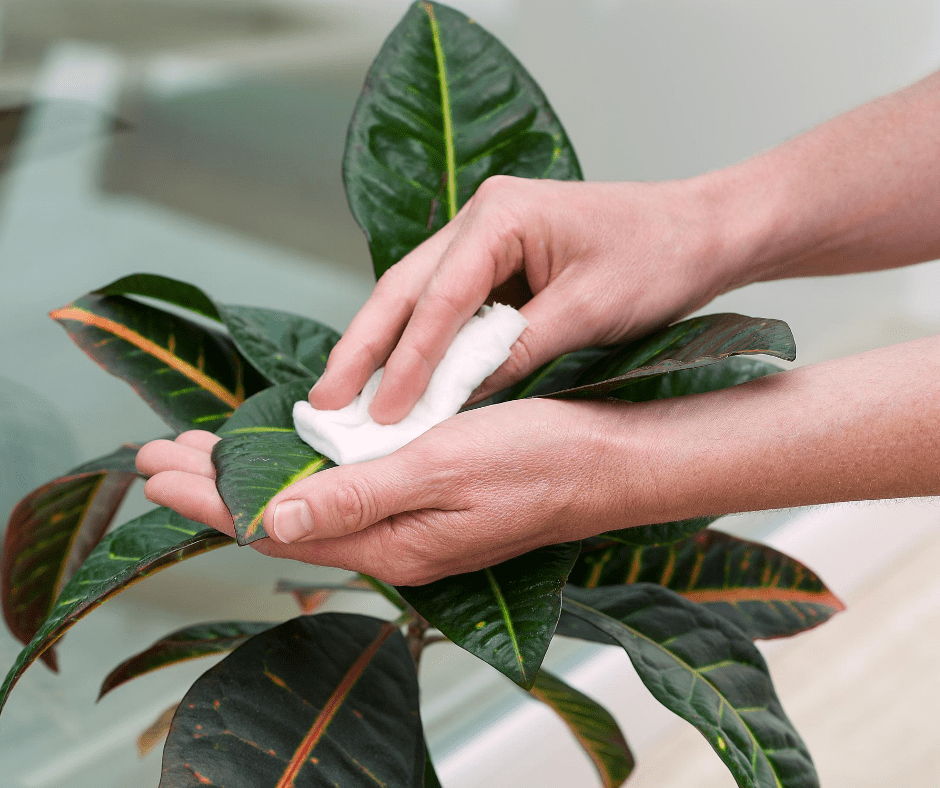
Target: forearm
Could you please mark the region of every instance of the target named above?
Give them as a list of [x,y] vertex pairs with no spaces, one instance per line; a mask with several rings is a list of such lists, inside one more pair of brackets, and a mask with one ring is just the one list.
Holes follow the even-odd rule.
[[842,501],[940,495],[940,336],[785,372],[722,391],[623,407],[618,420],[620,429],[612,434],[612,452],[629,461],[635,480],[623,500],[631,501],[622,514],[628,521],[662,522],[702,515],[779,508]]
[[803,276],[837,274],[893,267],[940,258],[940,89],[940,72],[910,87],[838,117],[766,153],[735,166],[697,178],[697,185],[720,208],[725,241],[731,248],[726,290],[756,281]]

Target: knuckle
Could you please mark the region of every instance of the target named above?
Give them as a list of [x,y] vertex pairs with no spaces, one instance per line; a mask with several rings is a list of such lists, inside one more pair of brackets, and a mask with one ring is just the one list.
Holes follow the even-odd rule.
[[345,532],[358,530],[372,523],[372,516],[375,511],[375,505],[365,485],[353,479],[344,479],[335,484],[330,503],[332,510],[332,520]]

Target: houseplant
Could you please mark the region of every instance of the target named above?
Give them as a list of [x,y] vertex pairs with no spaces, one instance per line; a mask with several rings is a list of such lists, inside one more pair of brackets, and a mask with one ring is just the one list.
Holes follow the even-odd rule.
[[[615,722],[602,707],[539,667],[553,636],[571,637],[623,647],[656,699],[700,729],[741,786],[817,786],[810,755],[778,703],[764,662],[751,640],[789,635],[820,623],[841,607],[817,576],[794,560],[762,546],[706,529],[714,517],[611,532],[587,541],[545,547],[496,566],[419,587],[393,588],[370,577],[359,578],[401,611],[393,622],[347,613],[310,613],[284,623],[231,621],[197,625],[172,634],[116,668],[103,682],[103,693],[144,672],[194,656],[233,652],[194,684],[175,713],[164,754],[163,786],[437,785],[421,729],[416,668],[426,645],[443,636],[483,660],[559,712],[591,757],[605,786],[627,780],[634,760]],[[344,180],[352,211],[367,235],[377,276],[449,220],[487,177],[496,175],[579,180],[578,160],[564,130],[533,79],[501,44],[463,15],[432,2],[413,5],[378,54],[353,115],[344,162]],[[173,430],[209,429],[222,437],[214,452],[219,490],[231,513],[241,545],[263,538],[259,517],[269,499],[293,480],[330,466],[294,434],[289,411],[321,373],[337,333],[313,320],[272,310],[220,304],[193,285],[150,274],[133,274],[94,291],[53,313],[83,350],[108,370],[128,381]],[[38,658],[55,668],[54,642],[99,603],[155,571],[234,541],[161,507],[107,532],[120,501],[135,478],[134,446],[126,446],[32,492],[13,511],[4,552],[2,591],[7,625],[26,645],[0,690],[2,703],[23,671]],[[531,396],[608,397],[637,401],[718,389],[777,371],[771,364],[744,356],[757,353],[793,358],[792,336],[780,321],[715,314],[688,320],[621,347],[589,349],[562,356],[491,401]],[[312,586],[293,589],[304,600],[329,590]]]

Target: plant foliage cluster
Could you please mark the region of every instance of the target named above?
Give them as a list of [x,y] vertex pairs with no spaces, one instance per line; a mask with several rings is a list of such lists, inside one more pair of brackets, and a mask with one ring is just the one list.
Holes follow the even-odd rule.
[[[305,614],[288,622],[227,621],[198,624],[170,634],[115,668],[103,681],[102,695],[139,675],[193,657],[232,652],[195,682],[173,716],[164,753],[161,786],[438,786],[420,721],[417,661],[426,644],[446,639],[480,658],[558,713],[593,761],[603,786],[621,786],[633,768],[633,756],[613,717],[600,705],[540,666],[553,637],[575,638],[625,649],[643,682],[660,702],[700,730],[742,787],[810,788],[819,784],[808,751],[782,708],[754,639],[779,638],[816,626],[842,607],[813,572],[778,551],[706,528],[715,517],[610,532],[583,542],[545,547],[487,569],[416,587],[393,588],[363,575],[349,583],[380,592],[402,612],[394,622],[350,613],[315,613],[332,588],[290,587]],[[377,276],[448,221],[486,178],[500,173],[533,178],[578,179],[581,173],[571,142],[536,83],[499,42],[462,14],[434,2],[415,3],[387,39],[370,70],[351,122],[343,170],[349,203],[369,242]],[[149,274],[136,274],[83,296],[52,314],[95,362],[127,381],[173,430],[209,429],[222,436],[214,452],[219,491],[231,512],[241,545],[263,537],[259,519],[267,501],[293,480],[331,465],[292,431],[291,407],[320,375],[337,333],[313,320],[273,310],[220,304],[192,285]],[[135,446],[127,445],[33,491],[12,512],[3,558],[2,603],[8,626],[26,645],[1,686],[0,702],[35,659],[56,669],[55,641],[98,605],[151,573],[235,541],[160,507],[109,531],[115,512],[135,478]],[[777,371],[748,353],[794,357],[793,337],[782,322],[725,314],[690,319],[623,347],[582,350],[550,363],[492,400],[549,395],[645,400],[719,389]]]

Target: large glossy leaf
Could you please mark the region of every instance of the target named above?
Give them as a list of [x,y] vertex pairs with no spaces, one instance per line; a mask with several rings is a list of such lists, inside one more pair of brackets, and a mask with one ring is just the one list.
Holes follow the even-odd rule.
[[63,589],[46,621],[11,667],[0,690],[0,709],[5,702],[12,687],[29,665],[80,619],[106,600],[138,581],[180,561],[233,542],[230,538],[184,518],[163,507],[151,511],[121,526],[105,536],[92,551],[76,573]]
[[634,768],[635,760],[624,737],[615,720],[603,706],[548,672],[541,670],[530,693],[552,708],[566,724],[595,766],[604,788],[615,788],[623,784]]
[[253,637],[201,677],[187,693],[173,721],[164,754],[161,788],[178,788],[210,785],[222,788],[311,788],[320,786],[422,788],[426,755],[418,707],[418,687],[414,663],[405,640],[394,624],[353,614],[323,614],[298,618]]
[[[48,615],[61,589],[99,541],[112,520],[136,474],[134,462],[138,446],[127,445],[108,455],[75,468],[66,475],[39,487],[19,502],[12,512],[5,536],[2,569],[2,597],[4,617],[11,632],[25,644],[32,639]],[[54,649],[48,648],[41,657],[52,670],[58,670]]]
[[127,297],[90,294],[52,313],[85,352],[109,372],[127,381],[170,426],[178,431],[196,428],[215,431],[247,397],[268,384],[246,363],[229,338],[216,330]]
[[339,334],[331,328],[308,318],[277,310],[251,307],[218,305],[226,326],[240,351],[270,383],[276,384],[302,380],[311,381],[323,373],[330,351],[339,339]]
[[[587,590],[570,588],[566,591],[564,613],[558,627],[558,633],[617,643],[625,649],[644,684],[663,705],[698,728],[743,788],[819,788],[819,782],[809,753],[776,697],[765,661],[745,633],[724,618],[660,586],[646,583],[628,586],[610,587]],[[599,631],[594,638],[586,631],[592,627]]]
[[[615,350],[585,369],[574,387],[558,392],[556,396],[573,397],[595,397],[613,395],[630,400],[630,385],[649,377],[710,365],[734,355],[765,354],[792,361],[797,353],[790,328],[784,322],[771,319],[753,318],[735,314],[714,314],[682,321]],[[639,391],[640,398],[649,398],[649,392]]]
[[607,532],[603,534],[599,538],[615,541],[623,544],[639,546],[667,544],[682,540],[702,531],[721,516],[705,516],[685,520],[634,527]]
[[532,688],[560,614],[561,591],[579,550],[578,542],[544,547],[484,570],[449,577],[424,586],[397,587],[403,598],[431,624],[458,645],[491,665],[525,688]]
[[339,334],[332,329],[308,318],[273,309],[218,304],[199,288],[189,283],[155,274],[137,273],[118,280],[94,292],[103,295],[134,295],[152,298],[189,310],[225,325],[238,349],[271,384],[318,377],[323,371],[329,351],[339,338]]
[[350,124],[343,167],[345,188],[353,214],[368,238],[377,277],[451,219],[487,177],[498,174],[565,180],[580,180],[582,176],[570,141],[539,87],[510,52],[477,24],[455,10],[430,2],[414,3],[386,41],[369,71]]
[[731,621],[752,638],[774,638],[792,635],[819,625],[845,607],[815,573],[796,560],[769,547],[720,532],[709,530],[677,543],[659,546],[633,547],[596,541],[584,544],[581,554],[569,578],[570,583],[588,588],[648,582],[668,587],[691,601],[702,604]]
[[165,636],[146,649],[125,660],[109,673],[103,682],[99,694],[99,700],[110,691],[132,679],[158,669],[190,660],[228,652],[245,642],[251,637],[269,629],[275,625],[269,622],[226,621],[199,624],[183,628]]
[[305,398],[310,386],[310,381],[297,381],[269,388],[253,397],[218,431],[222,438],[213,448],[212,459],[217,472],[216,485],[233,518],[239,544],[247,544],[267,536],[262,524],[262,515],[269,500],[287,486],[320,470],[332,466],[331,462],[300,439],[294,430],[291,413],[294,402]]

